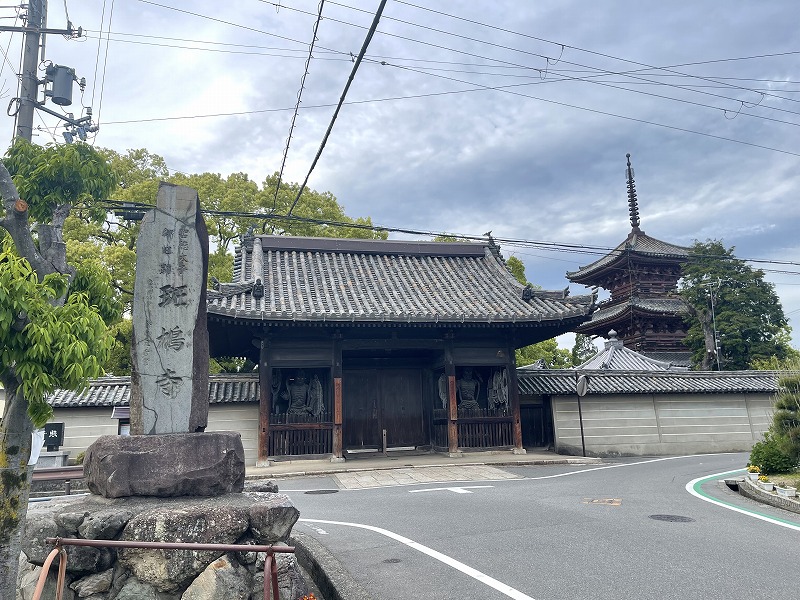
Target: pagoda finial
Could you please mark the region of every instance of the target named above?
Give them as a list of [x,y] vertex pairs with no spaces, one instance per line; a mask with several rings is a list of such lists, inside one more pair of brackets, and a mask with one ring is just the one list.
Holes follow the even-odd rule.
[[631,165],[630,157],[631,157],[630,153],[626,154],[627,160],[626,176],[627,180],[628,197],[630,220],[633,231],[639,231],[639,226],[640,222],[634,176],[634,171]]

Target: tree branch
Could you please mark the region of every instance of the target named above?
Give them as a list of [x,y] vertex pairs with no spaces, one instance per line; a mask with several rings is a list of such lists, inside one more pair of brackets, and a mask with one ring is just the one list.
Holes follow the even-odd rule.
[[20,198],[18,192],[10,174],[4,165],[0,162],[0,196],[2,196],[5,210],[5,217],[0,223],[8,232],[11,236],[19,255],[27,259],[41,280],[46,274],[55,272],[52,266],[40,254],[32,237],[29,219],[28,204]]

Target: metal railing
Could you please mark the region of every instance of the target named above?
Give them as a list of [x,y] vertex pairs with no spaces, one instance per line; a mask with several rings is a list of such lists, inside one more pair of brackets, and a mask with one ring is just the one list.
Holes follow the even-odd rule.
[[294,553],[296,549],[292,546],[283,546],[240,544],[184,543],[111,540],[95,540],[53,537],[49,537],[44,541],[55,546],[43,564],[39,579],[31,600],[40,600],[43,589],[53,561],[58,556],[60,557],[55,600],[62,600],[66,572],[67,556],[64,546],[105,547],[112,548],[140,548],[172,550],[239,552],[266,552],[266,558],[264,564],[264,583],[263,596],[264,600],[279,600],[278,573],[274,553]]
[[41,468],[33,470],[32,481],[53,481],[64,480],[64,491],[65,495],[70,495],[71,491],[71,480],[84,479],[84,473],[83,466],[77,466],[60,467],[48,468]]

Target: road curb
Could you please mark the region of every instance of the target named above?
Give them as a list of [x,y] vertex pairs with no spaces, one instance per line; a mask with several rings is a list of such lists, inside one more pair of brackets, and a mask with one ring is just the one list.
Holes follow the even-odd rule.
[[266,472],[246,475],[245,480],[278,479],[298,477],[323,476],[344,473],[360,473],[374,471],[383,471],[405,469],[415,469],[433,467],[443,467],[448,468],[470,466],[488,466],[501,467],[534,465],[532,466],[553,465],[585,465],[602,464],[601,458],[585,458],[541,459],[522,461],[513,460],[493,462],[445,463],[446,464],[398,465],[391,465],[376,467],[346,467],[287,472],[283,473],[277,472]]
[[739,483],[739,493],[744,496],[753,500],[779,508],[800,514],[800,500],[778,496],[762,489],[753,482],[748,479],[742,479]]
[[295,554],[299,563],[312,578],[326,600],[373,600],[372,596],[359,584],[325,546],[312,536],[296,532],[290,536],[289,544],[295,546]]

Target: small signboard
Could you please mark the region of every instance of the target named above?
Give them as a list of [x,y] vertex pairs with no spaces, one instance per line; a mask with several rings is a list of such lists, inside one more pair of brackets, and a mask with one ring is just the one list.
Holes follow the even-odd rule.
[[64,442],[64,422],[60,423],[47,423],[44,427],[44,444],[46,447],[48,452],[57,451]]

